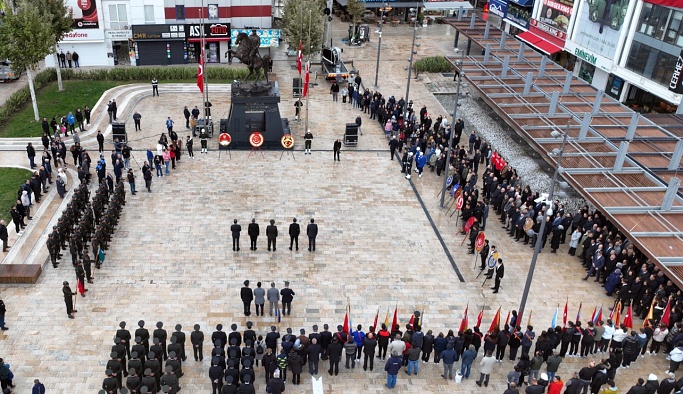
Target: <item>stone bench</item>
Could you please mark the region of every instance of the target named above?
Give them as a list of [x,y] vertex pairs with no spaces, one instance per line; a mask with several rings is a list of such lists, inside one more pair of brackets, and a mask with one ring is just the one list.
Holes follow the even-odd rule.
[[0,264],[0,283],[5,284],[35,284],[42,272],[42,267],[38,264]]

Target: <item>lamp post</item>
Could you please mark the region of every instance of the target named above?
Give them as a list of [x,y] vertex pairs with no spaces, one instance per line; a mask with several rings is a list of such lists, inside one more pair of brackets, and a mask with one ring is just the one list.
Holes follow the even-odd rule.
[[[532,280],[538,256],[541,251],[543,243],[543,235],[545,230],[547,219],[543,217],[537,238],[526,281],[518,311],[518,322],[521,322],[522,317],[525,310],[526,303]],[[570,122],[568,122],[564,133],[554,131],[550,134],[557,139],[561,134],[563,138],[561,146],[559,149],[555,148],[552,152],[558,155],[557,165],[551,182],[551,186],[548,197],[549,204],[553,204],[554,190],[561,168],[562,157],[569,132]],[[552,205],[549,205],[545,214],[549,216],[553,215]],[[564,194],[564,192],[559,192],[558,195]],[[561,187],[567,187],[566,183]]]
[[[458,107],[458,103],[460,95],[460,90],[462,79],[464,72],[463,68],[464,64],[465,50],[461,50],[457,48],[455,50],[456,53],[461,52],[462,54],[461,56],[460,67],[458,71],[458,81],[456,90],[456,94],[453,113],[453,117],[451,130],[449,136],[449,141],[447,149],[446,165],[448,169],[449,164],[454,135],[454,126],[456,122],[456,119]],[[446,190],[448,186],[448,170],[446,172],[441,193],[440,207],[443,208],[444,204]]]
[[378,33],[378,47],[376,67],[375,88],[378,88],[378,77],[380,58],[382,38],[382,34],[384,15],[385,12],[389,12],[393,9],[386,2],[383,8],[379,8],[380,14],[380,25]]
[[416,40],[417,24],[418,21],[417,16],[417,4],[415,8],[410,8],[410,13],[413,23],[413,36],[410,56],[409,60],[407,85],[405,98],[404,121],[407,121],[408,110],[409,106],[409,97],[410,85],[412,73],[412,68],[414,56],[416,53],[415,49],[416,45],[419,47],[419,44],[416,44]]

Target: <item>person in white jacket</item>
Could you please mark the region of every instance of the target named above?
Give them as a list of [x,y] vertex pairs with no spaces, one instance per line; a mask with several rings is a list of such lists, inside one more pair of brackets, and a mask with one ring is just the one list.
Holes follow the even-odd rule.
[[607,351],[608,345],[613,336],[615,330],[614,325],[611,319],[608,319],[606,324],[604,326],[604,330],[600,340],[599,347],[599,352],[604,353]]
[[658,327],[654,330],[652,338],[652,342],[650,346],[650,355],[659,353],[660,348],[665,339],[669,332],[669,331],[665,323],[660,323]]
[[480,377],[476,384],[481,387],[483,381],[485,386],[488,386],[490,374],[491,374],[493,366],[496,362],[496,359],[492,355],[491,351],[487,351],[486,355],[480,362]]
[[664,373],[675,373],[677,370],[680,364],[683,360],[683,347],[676,347],[669,353],[670,363],[669,369]]

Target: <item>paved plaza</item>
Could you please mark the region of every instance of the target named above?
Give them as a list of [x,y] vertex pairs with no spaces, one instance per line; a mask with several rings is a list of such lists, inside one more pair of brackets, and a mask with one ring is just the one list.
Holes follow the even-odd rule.
[[[282,287],[287,280],[295,293],[292,313],[277,324],[274,317],[250,317],[258,334],[264,334],[275,323],[281,333],[328,323],[332,330],[343,322],[345,309],[350,302],[353,323],[370,326],[379,308],[380,321],[397,306],[402,327],[414,310],[424,311],[423,329],[438,332],[457,329],[467,304],[472,327],[480,309],[485,308],[482,330],[486,331],[498,306],[504,316],[519,304],[532,250],[507,236],[492,210],[486,228],[487,238],[498,247],[507,267],[500,292],[492,295],[491,282],[485,283],[462,241],[456,216],[439,207],[438,195],[443,179],[427,171],[422,178],[404,179],[397,161],[391,159],[381,126],[363,115],[364,133],[357,148],[342,148],[340,163],[332,161],[332,142],[343,135],[343,124],[354,120],[358,112],[331,100],[328,83],[319,78],[319,85],[311,89],[310,128],[314,136],[312,155],[302,155],[304,126],[292,122],[296,145],[294,156],[276,151],[218,153],[216,136],[210,141],[211,153],[202,155],[195,139],[195,161],[185,155],[170,176],[153,179],[151,194],[144,191],[142,176],[136,170],[138,195],[129,195],[102,269],[94,272],[95,280],[85,298],[76,297],[76,319],[67,319],[60,283],[69,279],[74,290],[76,278],[66,252],[59,269],[46,264],[36,285],[5,285],[2,292],[10,330],[0,333],[0,356],[12,365],[18,392],[28,393],[34,378],[40,378],[50,393],[96,393],[100,387],[118,322],[126,321],[132,332],[141,318],[151,331],[158,320],[169,330],[179,323],[188,336],[194,324],[199,324],[207,337],[203,353],[210,354],[210,337],[217,323],[228,329],[233,322],[243,331],[247,323],[238,294],[244,280]],[[556,254],[541,252],[527,306],[537,335],[549,325],[555,309],[570,300],[569,320],[573,320],[581,301],[584,321],[597,304],[607,309],[613,302],[596,283],[580,281],[580,265],[563,244]],[[161,96],[152,98],[149,85],[116,87],[104,98],[117,97],[137,162],[145,160],[144,149],[154,146],[167,116],[174,118],[179,136],[185,137],[182,105],[193,107],[202,100],[194,85],[160,85]],[[513,368],[512,360],[495,365],[488,389],[475,386],[481,351],[469,379],[459,384],[441,379],[442,365],[420,364],[419,376],[398,375],[397,393],[503,393],[506,373]],[[410,28],[385,28],[379,91],[398,98],[406,94],[404,65],[410,49]],[[388,391],[382,362],[376,361],[374,372],[342,369],[337,377],[327,375],[327,361],[320,367],[325,393],[376,393]],[[45,263],[44,228],[59,208],[47,208],[42,228],[36,223],[14,260],[2,263]],[[639,378],[655,372],[662,380],[667,364],[662,356],[646,356],[629,369],[617,372],[617,384],[624,393]],[[180,380],[184,393],[208,393],[212,389],[208,376],[210,356],[197,363],[190,356],[183,366],[185,374]],[[294,111],[291,87],[293,58],[286,58],[284,52],[275,54],[275,69],[282,93],[281,113],[291,119]],[[443,54],[453,46],[452,29],[436,24],[419,33],[423,36],[420,54]],[[373,85],[377,38],[362,48],[345,48],[344,57],[353,59],[367,86]],[[428,75],[411,83],[411,98],[419,109],[425,103],[433,117],[447,113],[425,86],[425,81],[447,81],[442,76]],[[214,118],[229,112],[229,85],[213,88]],[[298,252],[289,250],[288,225],[295,216],[303,228]],[[266,250],[265,227],[274,218],[280,234],[276,253]],[[566,357],[558,373],[565,381],[589,360]],[[308,252],[304,227],[312,217],[319,226],[316,252]],[[2,151],[0,165],[27,165],[24,151]],[[261,228],[257,251],[250,251],[246,225],[255,217]],[[241,251],[233,253],[229,228],[235,218],[242,224]],[[300,386],[287,385],[287,393],[313,393],[306,372]],[[135,133],[130,116],[134,108],[143,115],[141,132]],[[257,393],[266,391],[261,367],[257,368]],[[96,152],[93,133],[84,136],[84,145]],[[338,37],[346,27],[334,25]],[[13,229],[10,244],[17,242]],[[45,201],[56,198],[53,190]]]

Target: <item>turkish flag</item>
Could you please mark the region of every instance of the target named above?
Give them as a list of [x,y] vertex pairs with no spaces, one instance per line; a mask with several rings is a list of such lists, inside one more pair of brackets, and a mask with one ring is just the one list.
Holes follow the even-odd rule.
[[468,305],[467,305],[462,319],[461,322],[458,332],[462,332],[464,333],[468,328],[469,323],[468,318]]
[[568,299],[564,307],[563,316],[563,327],[566,327],[568,315]]
[[307,97],[309,84],[310,80],[310,62],[307,62],[306,67],[306,72],[304,84],[303,89],[303,96],[304,98]]
[[297,61],[297,69],[300,76],[301,76],[302,70],[302,62],[303,58],[302,49],[302,42],[300,41],[298,50]]
[[203,94],[204,86],[204,80],[203,76],[204,70],[204,53],[202,50],[201,56],[199,60],[198,70],[197,81],[197,85],[201,93],[202,92]]

